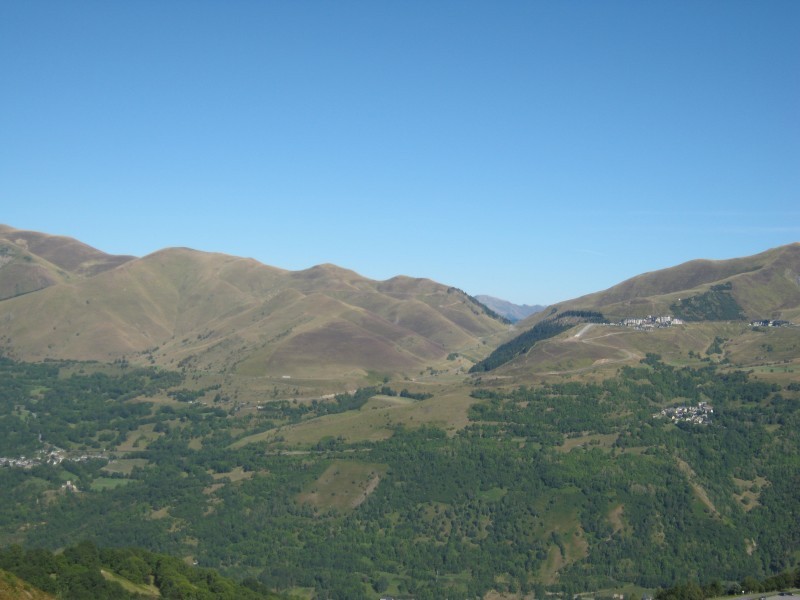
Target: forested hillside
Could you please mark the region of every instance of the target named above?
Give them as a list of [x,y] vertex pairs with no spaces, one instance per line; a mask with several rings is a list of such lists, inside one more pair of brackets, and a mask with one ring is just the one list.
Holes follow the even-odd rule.
[[[271,592],[258,582],[250,581],[243,585],[221,576],[213,570],[191,567],[175,557],[131,548],[119,549],[99,548],[90,542],[82,542],[56,553],[40,549],[26,550],[16,545],[0,551],[0,569],[13,574],[42,591],[63,600],[138,600],[156,598],[182,600],[190,598],[196,600],[278,600],[283,597]],[[17,586],[19,598],[29,597],[22,586]]]
[[[281,434],[293,423],[327,422],[332,412],[342,416],[370,414],[380,402],[423,402],[388,385],[307,405],[279,401],[266,410],[244,413],[221,409],[213,389],[192,394],[179,374],[81,363],[2,363],[0,439],[16,438],[4,447],[6,466],[0,469],[0,543],[57,549],[86,538],[99,546],[134,546],[171,554],[275,590],[303,589],[319,598],[371,598],[381,593],[419,598],[474,597],[491,589],[563,592],[609,589],[630,582],[650,589],[686,580],[732,582],[748,576],[763,577],[793,568],[800,543],[800,437],[800,387],[760,382],[739,371],[670,367],[651,354],[640,366],[622,368],[617,377],[596,383],[562,382],[503,390],[476,388],[468,425],[459,430],[386,424],[390,438],[349,442],[335,435],[289,444]],[[686,417],[701,402],[714,409],[709,420],[699,424]],[[26,465],[7,453],[25,447]]]

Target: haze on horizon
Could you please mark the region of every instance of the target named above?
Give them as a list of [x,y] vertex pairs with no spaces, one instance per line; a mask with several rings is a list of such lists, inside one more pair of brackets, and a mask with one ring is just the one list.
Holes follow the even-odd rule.
[[5,93],[0,94],[0,221],[13,227],[70,236],[110,253],[143,255],[171,245],[252,257],[276,267],[299,270],[327,261],[379,280],[401,274],[431,278],[475,294],[487,294],[522,304],[547,304],[603,289],[629,277],[697,258],[721,259],[752,254],[800,239],[800,36],[800,3],[784,1],[557,3],[552,2],[256,3],[4,3],[0,8],[0,63]]

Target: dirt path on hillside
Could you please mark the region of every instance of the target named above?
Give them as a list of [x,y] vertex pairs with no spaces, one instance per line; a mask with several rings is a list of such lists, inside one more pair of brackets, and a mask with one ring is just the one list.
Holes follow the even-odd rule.
[[642,359],[641,355],[627,349],[605,344],[598,341],[603,338],[619,335],[628,332],[611,332],[589,339],[583,339],[584,334],[590,330],[594,325],[590,323],[585,325],[579,332],[572,337],[566,339],[564,343],[582,343],[612,350],[623,353],[624,357],[613,359],[609,358],[599,359],[589,366],[576,369],[546,372],[545,375],[576,374],[592,370],[598,366],[632,361]]

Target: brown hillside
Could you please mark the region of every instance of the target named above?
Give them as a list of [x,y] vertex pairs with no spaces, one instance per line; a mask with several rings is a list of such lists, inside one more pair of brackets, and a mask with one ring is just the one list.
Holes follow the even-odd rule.
[[46,288],[0,302],[0,342],[7,353],[23,359],[68,358],[106,361],[124,357],[128,360],[261,377],[323,378],[362,377],[372,373],[415,373],[463,348],[481,346],[481,339],[505,331],[505,325],[488,316],[464,293],[426,279],[396,278],[387,282],[377,282],[333,265],[322,265],[291,273],[247,259],[175,247],[128,261],[89,277],[55,278]]
[[113,268],[133,259],[133,257],[109,255],[71,238],[15,229],[5,225],[0,225],[0,300],[30,293],[75,278],[89,277]]
[[[567,310],[596,310],[613,322],[629,317],[643,317],[647,315],[674,315],[682,299],[703,298],[714,287],[733,298],[740,309],[743,317],[716,318],[712,309],[710,318],[693,313],[691,321],[668,328],[642,331],[632,327],[583,324],[568,330],[553,338],[537,342],[533,347],[492,371],[494,381],[507,385],[528,381],[533,377],[591,377],[604,373],[612,373],[622,365],[636,363],[649,352],[657,353],[672,364],[702,364],[701,360],[725,361],[732,366],[791,369],[798,360],[796,349],[800,341],[797,327],[753,328],[748,321],[758,319],[776,319],[798,323],[800,319],[800,243],[795,243],[748,257],[723,261],[698,260],[632,278],[606,290],[561,303],[516,324],[515,332],[506,334],[505,341],[533,327],[536,323]],[[710,352],[721,343],[722,351]]]
[[[637,317],[649,314],[670,314],[670,306],[680,298],[685,298],[707,291],[711,286],[728,283],[732,285],[731,293],[748,318],[781,318],[790,320],[800,316],[800,243],[794,243],[748,257],[726,260],[695,260],[673,267],[636,276],[606,290],[558,304],[558,309],[588,309],[599,310],[611,318],[630,316]],[[520,323],[520,327],[527,327],[547,316],[548,311],[543,311]]]
[[131,260],[136,257],[124,255],[110,255],[69,237],[50,235],[42,233],[15,229],[5,225],[0,225],[0,240],[7,240],[67,272],[86,276],[90,276],[112,268]]

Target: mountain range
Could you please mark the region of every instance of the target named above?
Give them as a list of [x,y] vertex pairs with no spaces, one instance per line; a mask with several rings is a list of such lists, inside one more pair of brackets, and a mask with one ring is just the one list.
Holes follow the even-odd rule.
[[512,322],[517,322],[531,315],[544,309],[546,306],[540,305],[515,304],[509,301],[498,298],[488,295],[475,295],[476,299],[494,311]]
[[182,248],[165,249],[141,258],[108,255],[71,238],[0,227],[0,342],[8,355],[28,360],[67,358],[104,361],[127,360],[253,375],[306,379],[363,378],[372,373],[383,375],[415,373],[455,352],[477,357],[486,351],[482,342],[506,331],[507,325],[499,316],[460,290],[430,280],[400,276],[384,281],[373,281],[344,268],[325,263],[302,271],[287,271],[249,259]]
[[[140,549],[121,556],[117,548],[136,546],[173,555],[177,563],[213,568],[247,583],[248,589],[305,598],[473,598],[513,600],[652,593],[655,588],[692,580],[715,594],[762,588],[742,580],[748,576],[792,581],[798,561],[800,495],[800,328],[800,243],[729,261],[695,261],[632,278],[607,290],[552,305],[515,323],[454,287],[405,276],[378,282],[331,264],[293,272],[233,256],[172,247],[141,258],[107,255],[74,239],[0,227],[0,491],[0,543],[64,551],[57,560],[33,549],[41,590],[56,589],[58,565],[74,571],[66,555],[90,559],[97,586],[105,579],[156,598],[168,580],[193,595],[192,573],[171,567],[167,577],[153,573]],[[0,553],[0,566],[25,580],[32,572],[19,546]],[[203,580],[219,588],[220,580],[201,569]],[[14,591],[26,585],[0,572]]]
[[[608,289],[548,307],[515,305],[487,296],[473,298],[458,289],[429,280],[402,276],[376,282],[339,266],[324,264],[300,271],[287,271],[252,259],[172,247],[141,257],[107,254],[74,239],[0,226],[0,347],[9,356],[24,360],[69,359],[108,361],[120,360],[240,376],[281,380],[354,383],[398,376],[409,378],[425,371],[450,367],[467,368],[503,343],[564,311],[595,311],[612,322],[667,314],[695,324],[692,335],[675,328],[643,338],[627,328],[613,332],[585,329],[576,345],[576,336],[560,335],[515,358],[502,369],[520,376],[615,365],[641,358],[651,345],[667,355],[704,351],[717,336],[739,341],[730,348],[746,362],[758,358],[745,350],[756,342],[748,322],[758,319],[792,321],[800,318],[800,243],[775,248],[753,256],[722,261],[698,260],[634,277]],[[532,313],[510,327],[508,323],[527,313]]]

